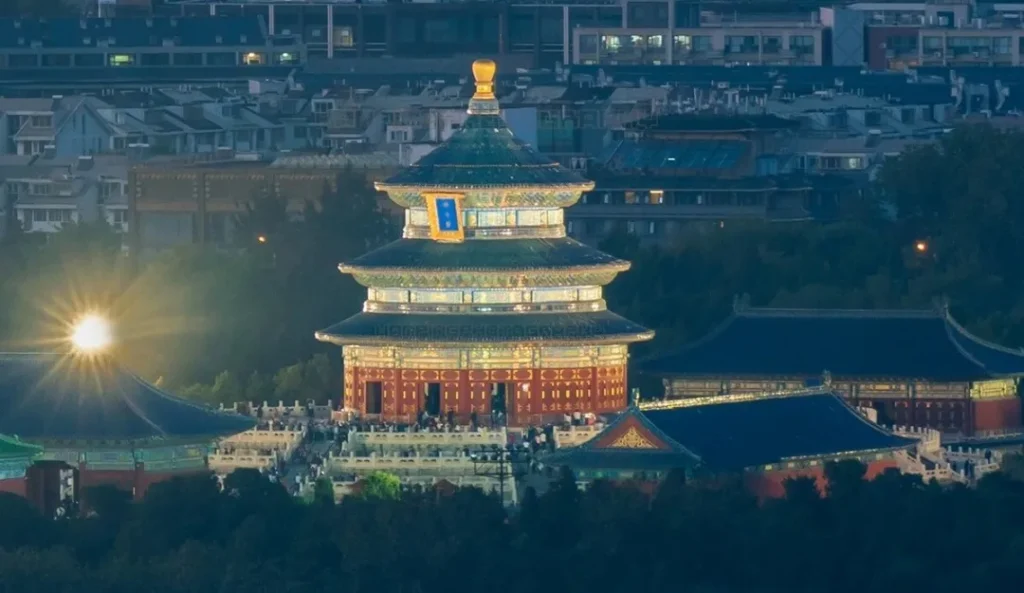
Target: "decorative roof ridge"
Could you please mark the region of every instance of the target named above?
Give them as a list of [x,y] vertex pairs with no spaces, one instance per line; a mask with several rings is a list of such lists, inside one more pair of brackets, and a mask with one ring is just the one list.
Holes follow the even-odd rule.
[[695,397],[666,400],[640,404],[640,410],[645,411],[657,411],[709,405],[718,405],[775,399],[785,399],[830,394],[837,397],[829,382],[822,385],[803,389],[776,391],[778,392],[762,392],[716,395],[716,396]]
[[840,404],[848,409],[862,422],[868,425],[874,430],[884,435],[903,440],[909,445],[918,442],[914,439],[911,439],[898,435],[887,427],[876,422],[872,421],[863,414],[854,406],[839,394],[830,388],[829,390],[832,396],[838,400]]
[[[187,399],[164,390],[151,383],[134,373],[119,365],[114,365],[114,368],[124,375],[135,381],[141,386],[155,395],[164,399],[193,408],[193,409],[214,415],[236,417],[244,419],[248,417],[238,413],[220,409]],[[142,416],[141,411],[137,410],[132,406],[133,410]],[[155,426],[153,427],[163,433],[164,431],[160,428]],[[149,423],[148,418],[145,422]]]
[[935,309],[830,309],[796,308],[750,307],[737,304],[734,308],[734,317],[752,318],[763,317],[825,318],[898,318],[941,319],[945,316],[943,312]]
[[696,340],[684,344],[665,353],[651,355],[637,360],[637,364],[642,365],[663,359],[675,357],[683,353],[691,351],[703,346],[712,341],[727,330],[730,325],[735,321],[738,315],[734,314],[727,317],[716,325],[709,331]]
[[28,450],[33,450],[38,452],[43,450],[42,446],[27,442],[22,440],[16,435],[11,436],[3,434],[0,434],[0,444],[4,444]]
[[957,347],[966,356],[983,368],[985,367],[964,351],[962,347],[952,335],[954,331],[965,338],[981,346],[988,348],[1007,354],[1017,356],[1024,358],[1024,348],[1012,348],[998,344],[975,335],[965,328],[954,319],[947,308],[944,312],[944,319],[947,325],[947,331],[950,332],[950,336]]
[[597,435],[581,445],[570,448],[579,451],[588,451],[599,450],[603,452],[611,448],[598,448],[594,445],[602,434],[607,434],[616,427],[631,418],[635,418],[644,428],[650,431],[653,435],[667,444],[671,447],[672,451],[648,451],[652,453],[668,453],[689,455],[698,462],[703,462],[701,457],[666,434],[644,415],[642,407],[631,405],[622,412]]

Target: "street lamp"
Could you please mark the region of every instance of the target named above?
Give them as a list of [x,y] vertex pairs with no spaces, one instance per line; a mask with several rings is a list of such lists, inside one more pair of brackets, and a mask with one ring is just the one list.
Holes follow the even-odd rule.
[[262,244],[266,244],[268,240],[266,236],[261,234],[257,236],[257,241]]
[[929,247],[927,241],[919,240],[915,242],[914,248],[917,252],[922,254],[927,252]]

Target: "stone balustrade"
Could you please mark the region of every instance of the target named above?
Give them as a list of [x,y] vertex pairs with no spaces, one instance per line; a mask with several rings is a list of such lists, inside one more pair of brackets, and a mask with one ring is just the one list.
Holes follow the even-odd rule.
[[327,460],[326,466],[329,474],[346,474],[363,475],[378,471],[390,473],[401,476],[412,474],[429,475],[438,477],[455,476],[473,476],[476,472],[476,466],[471,458],[463,455],[453,456],[423,456],[361,455],[344,454],[340,455],[331,455]]
[[228,449],[268,450],[280,450],[288,457],[303,441],[307,432],[305,428],[261,429],[257,428],[220,440],[220,447]]
[[925,427],[903,426],[894,426],[889,428],[893,433],[906,438],[914,439],[919,441],[918,448],[920,452],[932,454],[937,454],[942,450],[941,437],[941,433],[937,430]]
[[[310,417],[310,407],[296,400],[293,405],[286,405],[282,399],[275,406],[266,401],[261,404],[256,402],[236,402],[230,406],[220,405],[220,411],[234,412],[253,416],[257,416],[257,410],[262,409],[262,419],[269,419],[282,420],[290,418],[297,419]],[[319,420],[330,420],[334,411],[331,405],[327,404],[323,405],[312,404],[312,417]]]
[[210,470],[217,474],[222,475],[229,474],[237,469],[257,469],[273,467],[276,463],[278,458],[278,454],[269,454],[263,455],[250,452],[235,452],[233,453],[211,453],[208,457],[208,465]]
[[554,434],[555,442],[557,447],[573,447],[578,446],[588,441],[604,430],[605,424],[594,424],[596,425],[575,426],[571,426],[567,428],[554,428]]
[[450,431],[446,432],[438,431],[401,432],[395,431],[349,431],[349,444],[370,448],[394,448],[415,449],[424,447],[445,448],[468,448],[490,447],[494,446],[503,447],[507,444],[508,438],[506,429],[495,429],[472,431]]

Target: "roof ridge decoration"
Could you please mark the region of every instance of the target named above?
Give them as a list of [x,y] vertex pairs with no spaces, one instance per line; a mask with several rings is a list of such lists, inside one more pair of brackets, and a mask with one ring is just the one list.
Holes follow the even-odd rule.
[[[947,307],[944,312],[944,316],[950,335],[959,350],[964,350],[951,333],[955,331],[959,335],[981,346],[1011,355],[1024,357],[1024,347],[1014,349],[977,336],[958,323],[952,316]],[[976,360],[971,354],[964,352],[965,356],[973,360]],[[979,365],[984,367],[985,365],[978,363]]]
[[[669,450],[657,448],[644,448],[640,449],[652,454],[682,454],[691,456],[695,461],[699,462],[701,457],[668,435],[647,418],[642,407],[630,406],[604,427],[598,435],[575,447],[565,447],[564,451],[636,451],[636,448],[615,447],[615,444],[626,435],[621,435],[609,445],[599,446],[602,434],[609,434],[620,425],[633,419],[654,437],[669,446]],[[634,426],[629,428],[636,432]]]
[[716,395],[717,396],[694,397],[640,403],[638,410],[643,411],[651,411],[668,410],[680,408],[736,403],[774,399],[782,399],[830,394],[836,395],[831,385],[831,379],[829,375],[828,383],[803,389],[785,390],[770,392],[762,392]]
[[734,317],[800,317],[823,318],[917,318],[924,319],[945,317],[945,313],[941,310],[936,308],[922,309],[873,309],[853,308],[845,309],[839,308],[831,309],[768,307],[751,307],[741,298],[734,301]]

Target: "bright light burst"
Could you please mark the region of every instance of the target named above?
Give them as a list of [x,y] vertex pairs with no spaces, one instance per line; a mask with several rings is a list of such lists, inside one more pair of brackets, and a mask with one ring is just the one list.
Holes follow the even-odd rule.
[[74,326],[70,340],[76,350],[83,353],[97,353],[108,348],[113,341],[111,326],[108,320],[101,316],[94,314],[90,314],[81,318]]

